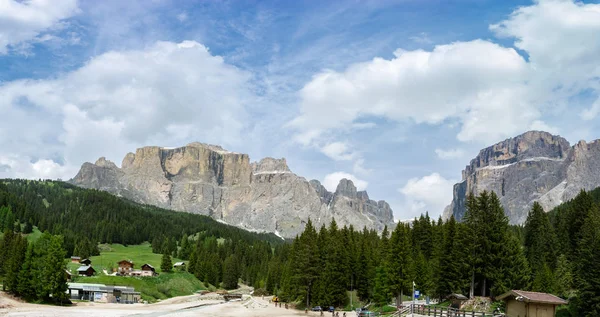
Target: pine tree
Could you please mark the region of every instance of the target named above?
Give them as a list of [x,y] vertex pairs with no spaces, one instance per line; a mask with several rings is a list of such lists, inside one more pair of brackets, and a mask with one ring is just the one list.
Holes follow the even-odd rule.
[[578,256],[576,264],[578,273],[578,277],[576,281],[578,287],[578,291],[577,305],[582,316],[600,316],[600,221],[600,212],[597,206],[592,206],[589,215],[582,226],[581,239],[578,244],[577,253]]
[[233,255],[231,255],[223,262],[223,287],[226,289],[233,289],[237,288],[238,284],[238,274],[237,261]]
[[529,212],[525,225],[525,235],[524,240],[526,256],[534,276],[534,290],[540,291],[554,289],[549,285],[553,284],[553,278],[547,269],[551,270],[556,267],[556,253],[555,249],[556,243],[554,232],[547,215],[544,211],[539,203],[535,202],[532,208]]
[[573,285],[573,277],[572,272],[571,265],[564,254],[561,254],[557,260],[557,267],[555,271],[556,290],[556,294],[562,297],[567,298],[568,296],[568,292],[572,289]]
[[171,272],[172,270],[172,261],[169,252],[165,252],[162,257],[161,262],[161,271],[164,272]]
[[387,273],[384,266],[378,266],[376,270],[376,277],[374,283],[373,297],[373,301],[376,305],[381,306],[388,304],[390,299],[392,295],[389,290],[389,286],[387,282]]
[[393,233],[389,242],[389,251],[386,270],[388,274],[389,289],[396,299],[396,305],[399,306],[401,302],[401,295],[404,294],[410,293],[410,291],[413,279],[411,263],[412,265],[412,258],[410,249],[411,245],[410,238],[410,226],[400,223],[399,223]]
[[36,282],[34,272],[33,261],[34,253],[33,249],[33,245],[29,245],[24,259],[23,264],[19,273],[18,280],[17,291],[20,296],[27,300],[31,300],[35,299],[36,295]]

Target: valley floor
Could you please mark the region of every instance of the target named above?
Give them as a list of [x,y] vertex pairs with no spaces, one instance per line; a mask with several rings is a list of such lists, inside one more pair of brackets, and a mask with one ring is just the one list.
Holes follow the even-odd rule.
[[224,317],[277,317],[308,316],[319,316],[319,314],[311,312],[307,314],[300,311],[276,307],[265,299],[258,297],[247,298],[243,301],[225,302],[221,300],[211,299],[210,295],[195,295],[173,298],[154,304],[109,304],[82,302],[69,307],[64,307],[24,303],[13,299],[2,292],[0,298],[0,316],[18,317],[54,317],[63,316],[67,317],[84,316],[89,317],[122,316],[159,317],[189,316]]

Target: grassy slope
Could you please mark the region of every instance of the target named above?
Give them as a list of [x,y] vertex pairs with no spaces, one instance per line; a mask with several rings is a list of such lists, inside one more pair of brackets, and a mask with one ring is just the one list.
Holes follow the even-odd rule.
[[[134,268],[139,269],[143,264],[147,263],[155,267],[156,271],[160,273],[161,271],[160,267],[161,263],[162,255],[153,253],[150,243],[143,243],[145,244],[138,245],[124,246],[120,244],[105,244],[98,246],[101,252],[101,256],[94,256],[90,258],[92,265],[97,272],[102,272],[103,268],[109,271],[110,268],[117,268],[118,266],[117,262],[124,260],[132,260],[134,263]],[[174,263],[182,260],[174,258],[171,261]]]
[[[92,265],[97,272],[97,276],[91,277],[79,277],[75,278],[75,282],[88,283],[95,283],[111,285],[131,286],[141,293],[143,299],[153,302],[159,299],[164,299],[176,296],[189,295],[199,290],[206,289],[204,285],[191,274],[185,272],[169,273],[161,273],[160,267],[162,255],[153,253],[149,243],[145,243],[140,245],[124,246],[120,244],[100,245],[101,256],[91,256]],[[160,274],[156,277],[129,277],[105,276],[102,272],[103,269],[118,268],[117,262],[124,259],[133,260],[136,269],[140,268],[141,264],[148,263],[153,265]],[[81,265],[68,262],[68,267],[73,273]],[[173,263],[182,260],[178,259],[172,259]]]
[[134,287],[136,291],[141,292],[142,299],[153,302],[159,299],[164,299],[177,296],[189,295],[199,290],[206,289],[204,285],[191,274],[186,272],[179,272],[175,273],[163,273],[156,277],[135,277],[109,276],[101,275],[90,277],[78,277],[75,282],[86,283],[96,283],[110,285],[130,286]]

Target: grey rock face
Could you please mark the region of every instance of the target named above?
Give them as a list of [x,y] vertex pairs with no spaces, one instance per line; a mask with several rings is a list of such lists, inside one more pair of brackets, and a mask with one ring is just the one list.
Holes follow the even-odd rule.
[[539,131],[531,131],[481,150],[478,156],[472,160],[462,173],[462,181],[454,186],[452,203],[444,210],[443,217],[447,219],[452,215],[458,220],[464,218],[466,198],[469,193],[479,194],[485,190],[495,192],[499,196],[511,224],[520,224],[525,222],[529,210],[535,201],[540,202],[546,211],[576,196],[581,189],[590,190],[600,186],[600,140],[589,143],[582,141],[572,147],[564,138]]
[[381,231],[385,226],[394,227],[392,210],[386,202],[370,200],[366,192],[358,192],[350,180],[341,180],[336,193],[328,192],[317,180],[309,181],[291,172],[284,159],[265,158],[258,162],[250,163],[248,155],[228,151],[218,146],[199,143],[192,143],[183,147],[171,149],[156,147],[144,147],[126,155],[120,168],[102,157],[94,164],[84,162],[79,173],[69,182],[82,187],[104,190],[144,204],[150,204],[169,209],[207,215],[230,224],[251,230],[276,232],[285,237],[293,237],[302,231],[309,218],[318,226],[329,223],[334,217],[339,225],[352,225],[357,229],[367,228]]

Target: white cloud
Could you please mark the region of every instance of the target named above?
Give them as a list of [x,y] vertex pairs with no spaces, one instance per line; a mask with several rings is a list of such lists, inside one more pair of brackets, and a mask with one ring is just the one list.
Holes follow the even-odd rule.
[[[538,0],[534,5],[518,8],[507,19],[490,27],[498,36],[514,38],[516,47],[527,52],[532,70],[532,74],[530,82],[531,92],[538,92],[535,97],[550,104],[562,102],[570,103],[569,97],[576,96],[582,92],[598,96],[600,92],[600,39],[600,4],[587,4],[566,0]],[[583,113],[583,119],[591,118],[595,111],[593,106]]]
[[439,158],[444,160],[457,159],[463,158],[465,153],[462,149],[453,149],[445,150],[438,148],[434,150],[436,154]]
[[176,16],[178,20],[178,21],[183,22],[185,22],[188,18],[188,16],[186,12],[183,12],[181,13]]
[[583,110],[581,114],[581,118],[587,121],[595,119],[600,113],[600,98],[599,98],[588,108]]
[[[68,18],[78,13],[77,0],[55,0],[51,1],[43,0],[18,1],[12,0],[0,0],[0,54],[6,54],[9,48],[21,45],[25,45],[29,41],[35,40],[39,35],[55,25],[60,21]],[[48,37],[41,37],[40,40],[48,39]]]
[[416,50],[412,51],[397,50],[393,59],[376,58],[369,62],[350,65],[344,72],[327,70],[316,75],[301,90],[301,114],[289,124],[297,130],[296,141],[308,145],[325,132],[347,129],[358,119],[371,116],[387,118],[398,121],[409,119],[417,123],[438,124],[449,118],[458,118],[463,124],[458,137],[461,141],[476,140],[491,142],[508,135],[516,134],[541,115],[529,102],[525,83],[528,67],[524,59],[513,48],[505,48],[487,41],[476,40],[469,42],[460,42],[437,46],[431,51]]
[[416,216],[427,211],[433,216],[441,214],[443,209],[452,201],[454,180],[447,180],[436,172],[421,178],[412,178],[399,190],[405,197],[405,203],[406,213],[412,216]]
[[368,187],[368,182],[360,179],[353,175],[345,172],[336,172],[326,175],[322,183],[327,190],[334,193],[341,179],[347,179],[352,181],[357,188],[357,190],[364,190]]
[[409,39],[419,44],[432,44],[433,42],[429,37],[427,33],[426,32],[422,32],[417,35],[409,37]]
[[342,142],[333,142],[321,147],[321,152],[330,158],[337,161],[344,161],[351,160],[355,157],[355,153],[351,152],[350,147],[346,143]]
[[[247,119],[245,104],[253,99],[247,73],[225,63],[221,57],[211,55],[207,48],[198,43],[186,41],[181,43],[159,42],[142,50],[111,51],[94,58],[80,68],[55,79],[43,80],[21,80],[0,84],[0,147],[6,153],[24,158],[51,160],[66,167],[58,170],[67,173],[85,161],[94,161],[100,156],[105,156],[119,164],[125,153],[143,145],[183,144],[197,140],[228,145],[238,144]],[[47,174],[45,169],[31,169],[26,172],[19,172],[25,168],[5,163],[15,175],[25,174],[35,177]],[[70,178],[75,174],[61,174],[62,178]]]
[[30,179],[34,178],[47,179],[56,179],[61,178],[66,174],[71,174],[74,176],[77,171],[74,167],[60,165],[52,160],[44,159],[40,159],[32,163],[30,157],[24,157],[13,155],[9,156],[0,156],[0,178],[26,178]]
[[365,160],[362,158],[358,158],[353,164],[353,172],[356,174],[362,175],[366,175],[370,174],[373,170],[364,167]]

